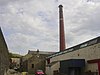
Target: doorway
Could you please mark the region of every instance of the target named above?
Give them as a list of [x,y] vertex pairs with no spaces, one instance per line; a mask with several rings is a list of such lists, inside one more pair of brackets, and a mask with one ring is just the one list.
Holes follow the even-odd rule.
[[73,68],[69,68],[69,72],[68,70],[69,74],[67,75],[81,75],[81,68],[77,67]]

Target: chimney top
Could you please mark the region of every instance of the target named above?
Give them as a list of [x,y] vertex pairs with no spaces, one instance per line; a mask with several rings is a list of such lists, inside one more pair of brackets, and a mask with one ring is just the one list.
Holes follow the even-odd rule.
[[59,4],[59,8],[64,6],[60,5]]

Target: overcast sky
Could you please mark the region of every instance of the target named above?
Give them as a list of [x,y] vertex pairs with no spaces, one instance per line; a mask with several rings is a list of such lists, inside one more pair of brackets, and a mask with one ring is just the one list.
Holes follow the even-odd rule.
[[66,38],[66,44],[67,48],[71,47],[86,41],[96,37],[100,36],[100,0],[60,0],[0,0],[0,25],[2,29],[4,36],[10,52],[22,54],[26,54],[28,51],[29,50],[34,50],[38,49],[41,51],[59,51],[59,26],[58,5],[61,4],[63,5],[64,15],[65,34],[66,35],[65,40]]

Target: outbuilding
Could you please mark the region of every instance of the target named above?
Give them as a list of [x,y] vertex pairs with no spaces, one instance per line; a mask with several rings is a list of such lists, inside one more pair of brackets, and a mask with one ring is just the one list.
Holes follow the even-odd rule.
[[47,75],[55,75],[59,74],[62,75],[60,74],[71,75],[100,75],[100,37],[96,37],[98,38],[95,38],[80,44],[64,50],[53,54],[47,57],[46,67],[46,71]]

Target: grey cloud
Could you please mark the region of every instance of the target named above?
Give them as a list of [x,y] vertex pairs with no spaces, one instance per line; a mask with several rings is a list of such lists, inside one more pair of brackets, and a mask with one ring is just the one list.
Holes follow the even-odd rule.
[[94,3],[90,3],[84,2],[80,4],[77,6],[76,4],[76,6],[69,9],[69,12],[66,8],[65,10],[66,14],[65,12],[66,15],[64,16],[65,18],[66,36],[66,42],[68,45],[68,47],[76,45],[83,42],[91,39],[96,37],[100,35],[100,21],[99,23],[100,15],[99,17],[100,11],[99,12],[100,8],[100,4]]
[[100,31],[99,30],[99,21],[100,15],[99,17],[100,11],[99,13],[100,5],[100,4],[88,3],[85,2],[81,0],[62,0],[55,1],[55,0],[46,1],[48,0],[41,1],[35,0],[25,1],[27,0],[19,0],[17,1],[12,1],[2,6],[2,9],[0,6],[0,10],[3,12],[0,11],[1,15],[0,13],[0,24],[4,31],[5,37],[7,41],[10,51],[15,52],[19,52],[24,54],[28,51],[26,50],[32,49],[30,50],[36,49],[52,51],[59,51],[59,32],[58,34],[59,29],[58,28],[59,22],[58,17],[59,19],[58,12],[58,4],[63,4],[64,12],[65,31],[66,37],[66,43],[68,47],[73,46],[80,43],[90,39],[99,35]]
[[[83,11],[84,14],[77,14],[81,16],[79,17],[78,18],[76,17],[77,19],[75,21],[74,22],[75,23],[75,21],[76,21],[77,24],[80,24],[80,26],[79,26],[73,30],[72,30],[73,32],[78,31],[78,33],[80,33],[80,34],[88,33],[88,32],[91,32],[92,33],[92,32],[97,32],[97,33],[100,32],[99,28],[100,28],[100,25],[99,26],[100,22],[99,22],[99,19],[100,19],[99,13],[100,14],[100,11],[98,9],[100,9],[99,6],[94,9],[89,10],[89,7],[86,8],[87,10],[89,10],[88,12],[87,11]],[[87,15],[87,13],[90,13]],[[81,10],[79,10],[81,12]],[[98,11],[96,11],[97,9]],[[82,32],[83,31],[83,33]],[[84,32],[84,31],[86,31]],[[95,7],[95,6],[94,6]],[[90,11],[90,12],[89,12]],[[86,13],[85,12],[86,12]],[[74,18],[75,18],[75,17]],[[95,34],[96,34],[96,33]]]

